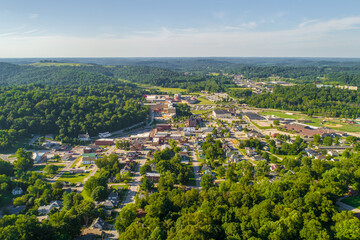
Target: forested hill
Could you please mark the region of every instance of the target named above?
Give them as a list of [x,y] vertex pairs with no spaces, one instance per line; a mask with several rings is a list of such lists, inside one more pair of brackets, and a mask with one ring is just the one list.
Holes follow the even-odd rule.
[[0,63],[0,86],[18,85],[27,84],[39,83],[49,85],[93,85],[105,83],[114,84],[118,82],[109,73],[108,75],[104,74],[107,71],[103,71],[104,67],[99,66],[95,72],[94,67],[88,67],[86,70],[85,67],[73,67],[69,66],[53,67],[41,67],[18,65],[4,63]]
[[127,86],[111,85],[79,86],[81,87],[69,86],[46,86],[33,84],[26,86],[7,87],[0,88],[0,149],[6,149],[16,142],[17,139],[34,134],[41,134],[52,133],[57,135],[57,139],[69,143],[73,143],[77,141],[78,134],[89,132],[90,136],[94,136],[101,132],[108,131],[112,132],[132,125],[145,120],[148,115],[148,107],[139,104],[142,98],[141,91]]
[[163,68],[144,66],[112,66],[90,65],[67,65],[60,63],[51,65],[17,65],[5,63],[0,63],[0,86],[7,86],[29,84],[60,85],[62,86],[67,85],[87,86],[101,84],[120,84],[119,79],[129,80],[131,82],[149,84],[154,86],[171,87],[177,87],[193,92],[204,90],[215,92],[225,91],[225,87],[235,87],[232,78],[221,75],[211,75],[203,73],[185,74],[181,72]]
[[279,86],[275,87],[273,93],[269,93],[258,95],[254,95],[246,100],[249,105],[261,108],[269,108],[289,110],[297,111],[301,111],[310,115],[322,115],[334,117],[356,118],[360,116],[360,91],[348,90],[335,87],[326,87],[318,88],[313,85],[295,85],[297,86],[285,87]]

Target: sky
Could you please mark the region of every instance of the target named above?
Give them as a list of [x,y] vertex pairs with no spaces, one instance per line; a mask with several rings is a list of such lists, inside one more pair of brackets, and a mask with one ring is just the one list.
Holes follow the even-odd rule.
[[360,57],[360,0],[354,0],[211,0],[60,0],[2,0],[0,4],[0,58],[57,57],[336,57],[355,58]]

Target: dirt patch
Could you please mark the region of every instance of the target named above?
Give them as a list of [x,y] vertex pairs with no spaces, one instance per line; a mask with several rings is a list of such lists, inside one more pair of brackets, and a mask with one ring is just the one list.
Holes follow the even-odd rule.
[[263,120],[254,120],[252,121],[261,127],[269,127],[271,123],[268,122],[270,121],[265,120],[261,121]]
[[338,124],[333,125],[327,124],[323,125],[326,127],[332,128],[330,127],[339,128],[343,126],[344,125]]

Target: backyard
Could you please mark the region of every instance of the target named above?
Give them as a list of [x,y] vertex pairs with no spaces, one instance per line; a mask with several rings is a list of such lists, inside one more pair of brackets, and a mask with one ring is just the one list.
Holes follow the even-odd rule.
[[342,199],[341,202],[342,202],[356,208],[359,208],[360,210],[360,195],[357,196],[351,197],[350,197]]

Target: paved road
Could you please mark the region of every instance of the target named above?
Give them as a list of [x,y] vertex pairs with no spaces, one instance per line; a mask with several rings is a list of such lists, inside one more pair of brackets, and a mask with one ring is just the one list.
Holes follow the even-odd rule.
[[140,181],[142,177],[139,171],[140,167],[144,165],[146,162],[146,157],[145,159],[141,159],[137,162],[139,163],[136,170],[135,169],[133,180],[129,185],[129,188],[126,196],[124,201],[122,205],[124,206],[129,203],[133,203],[135,200],[135,196],[139,189],[141,183]]
[[344,198],[342,197],[343,198],[339,198],[337,202],[335,203],[340,206],[340,208],[344,209],[345,210],[351,211],[355,213],[360,213],[360,210],[349,205],[342,202],[340,201]]
[[[200,162],[198,161],[196,153],[194,148],[193,150],[192,153],[192,162],[195,178],[196,184],[196,188],[200,189],[201,175],[200,171],[201,169]],[[193,144],[193,147],[195,148],[195,144]]]
[[[139,163],[134,173],[133,181],[129,184],[129,188],[126,195],[124,200],[120,207],[121,208],[114,209],[114,211],[119,212],[120,212],[123,207],[130,203],[134,203],[135,201],[135,196],[138,191],[139,191],[141,176],[139,171],[140,167],[144,165],[146,162],[146,157],[143,159],[139,159],[137,162]],[[106,239],[117,239],[120,237],[119,236],[113,225],[112,225],[110,230],[104,231],[107,235]],[[146,151],[145,155],[145,157],[147,153]]]

